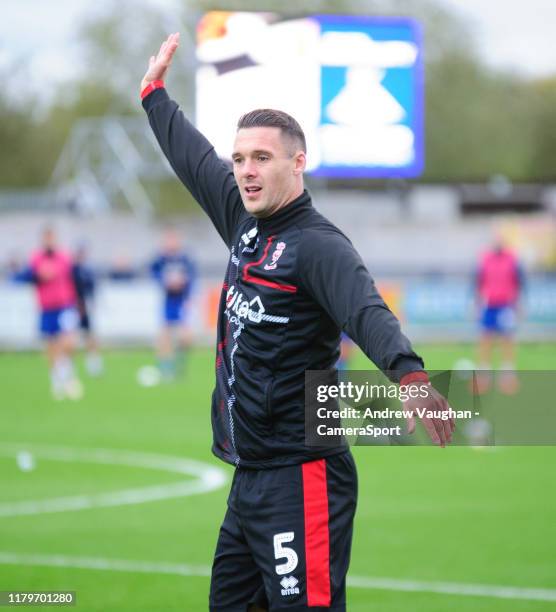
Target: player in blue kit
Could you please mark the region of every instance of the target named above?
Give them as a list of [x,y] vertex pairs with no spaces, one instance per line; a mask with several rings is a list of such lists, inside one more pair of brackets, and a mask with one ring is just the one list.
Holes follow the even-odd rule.
[[196,278],[196,266],[188,255],[184,252],[179,235],[175,230],[169,229],[164,232],[162,250],[151,265],[151,273],[159,283],[163,292],[162,325],[157,342],[157,355],[160,371],[164,380],[172,380],[183,369],[185,354],[191,340],[191,334],[188,325],[188,304]]

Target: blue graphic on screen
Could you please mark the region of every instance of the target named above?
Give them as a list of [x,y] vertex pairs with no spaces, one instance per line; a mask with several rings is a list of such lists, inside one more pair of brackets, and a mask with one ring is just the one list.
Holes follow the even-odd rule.
[[414,21],[405,19],[318,16],[323,54],[321,61],[321,101],[319,131],[321,162],[313,175],[333,177],[417,177],[423,171],[423,74],[419,26]]

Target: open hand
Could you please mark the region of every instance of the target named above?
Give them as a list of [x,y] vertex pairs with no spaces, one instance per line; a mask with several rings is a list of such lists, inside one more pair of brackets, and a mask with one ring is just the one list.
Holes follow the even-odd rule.
[[149,62],[149,66],[141,83],[141,92],[150,83],[157,80],[163,80],[165,77],[171,64],[173,56],[179,45],[179,33],[174,33],[169,35],[167,39],[162,43],[159,51],[156,56],[151,56]]
[[411,383],[423,388],[428,393],[422,393],[420,397],[411,398],[404,402],[404,410],[412,414],[407,420],[409,434],[414,433],[416,422],[416,414],[420,419],[433,443],[443,447],[452,441],[452,435],[455,429],[455,423],[453,418],[449,417],[449,412],[451,409],[446,399],[430,384],[418,383]]

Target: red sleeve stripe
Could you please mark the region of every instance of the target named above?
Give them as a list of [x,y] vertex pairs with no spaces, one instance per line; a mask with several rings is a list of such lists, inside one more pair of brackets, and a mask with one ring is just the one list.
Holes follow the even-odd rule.
[[424,371],[415,371],[404,375],[400,380],[400,385],[404,386],[414,382],[421,382],[428,383],[429,379],[428,374]]
[[156,89],[165,87],[164,82],[165,81],[159,80],[155,80],[148,84],[142,91],[140,95],[142,100],[153,91]]
[[329,607],[331,603],[330,568],[329,525],[329,520],[326,469],[325,459],[302,464],[304,503],[305,537],[306,577],[307,603],[308,607]]

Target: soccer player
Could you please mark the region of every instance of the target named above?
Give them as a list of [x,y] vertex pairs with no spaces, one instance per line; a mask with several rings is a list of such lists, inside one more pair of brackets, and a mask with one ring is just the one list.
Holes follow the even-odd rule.
[[184,251],[178,233],[172,229],[167,229],[163,237],[162,251],[151,264],[151,272],[163,289],[163,325],[160,332],[157,344],[157,355],[162,378],[166,380],[172,380],[183,368],[185,353],[191,342],[191,335],[187,323],[187,308],[196,277],[196,268],[192,261]]
[[[213,453],[236,468],[214,559],[209,599],[212,612],[256,610],[345,610],[345,589],[356,500],[356,469],[351,454],[344,444],[326,448],[305,445],[304,378],[306,370],[330,370],[339,358],[340,335],[342,328],[384,372],[406,385],[426,385],[428,380],[421,358],[414,353],[408,340],[401,334],[398,321],[383,302],[365,266],[347,238],[314,208],[302,181],[306,162],[305,137],[296,120],[281,111],[258,109],[240,118],[234,146],[232,171],[217,156],[211,144],[187,120],[167,94],[163,81],[179,43],[179,34],[171,34],[151,61],[141,85],[141,96],[154,134],[176,173],[212,221],[230,253],[220,300],[215,370],[216,384],[212,399]],[[453,421],[437,419],[422,420],[433,440],[442,446],[451,440]],[[431,386],[428,400],[410,401],[404,406],[412,413],[417,405],[444,411],[449,406]],[[408,428],[414,429],[416,417],[411,417]]]
[[72,273],[76,295],[76,304],[79,317],[79,327],[84,337],[86,354],[85,357],[85,364],[87,371],[90,376],[98,376],[102,374],[104,368],[102,356],[100,353],[98,341],[94,333],[91,313],[96,287],[96,281],[94,269],[89,265],[87,258],[87,248],[85,244],[80,244],[74,253]]
[[35,286],[40,312],[39,328],[46,345],[46,352],[50,369],[51,388],[54,398],[59,399],[66,397],[78,400],[83,394],[82,386],[76,374],[72,357],[75,346],[75,333],[78,323],[78,315],[75,307],[76,297],[72,273],[72,261],[70,255],[59,248],[54,230],[49,226],[43,230],[41,247],[32,254],[28,268],[16,276],[16,280],[32,282]]
[[514,252],[504,244],[503,240],[499,235],[492,248],[482,254],[476,276],[476,288],[477,300],[481,310],[480,324],[481,330],[478,349],[479,369],[477,376],[477,391],[482,394],[489,390],[491,383],[490,371],[493,367],[492,359],[495,345],[499,343],[502,357],[500,368],[499,387],[502,392],[513,393],[517,391],[518,381],[515,371],[515,360],[516,356],[514,335],[517,321],[517,307],[524,285],[524,275],[523,270]]

